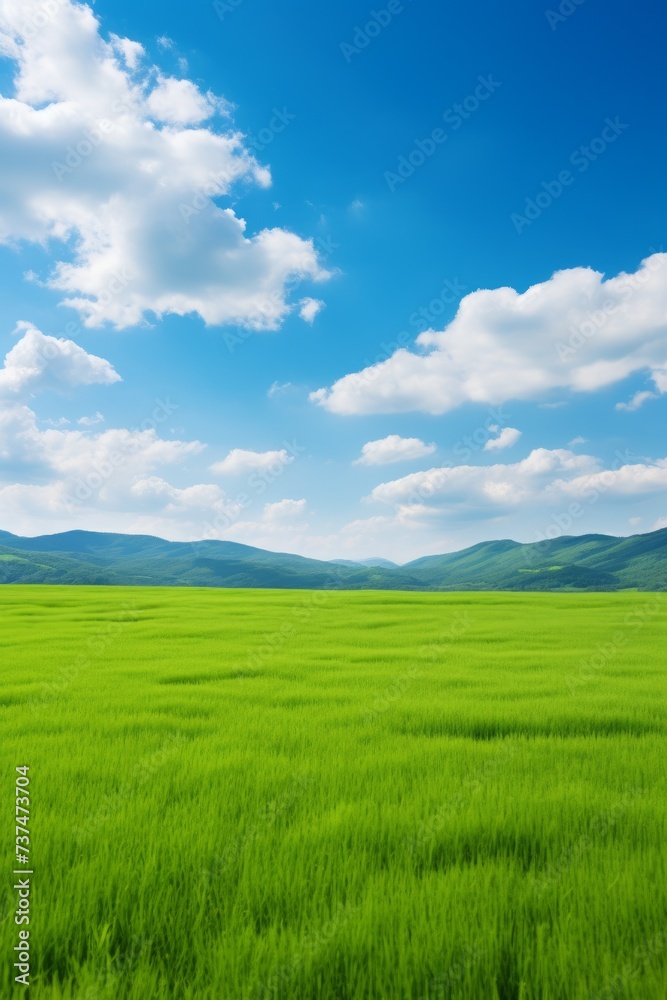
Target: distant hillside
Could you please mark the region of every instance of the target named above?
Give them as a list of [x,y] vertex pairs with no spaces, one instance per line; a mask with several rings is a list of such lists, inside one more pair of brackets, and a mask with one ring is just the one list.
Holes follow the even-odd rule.
[[624,538],[602,535],[557,538],[547,543],[522,544],[509,540],[484,542],[459,552],[422,558],[401,566],[379,558],[357,563],[346,560],[326,562],[224,541],[172,542],[150,536],[74,531],[28,539],[0,531],[0,583],[34,583],[325,589],[575,591],[652,590],[667,589],[667,528],[651,533]]
[[518,590],[613,590],[633,588],[647,590],[667,588],[667,528],[652,533],[624,538],[602,535],[565,536],[541,543],[521,544],[509,540],[485,542],[459,552],[419,559],[402,566],[402,571],[418,578],[431,589]]

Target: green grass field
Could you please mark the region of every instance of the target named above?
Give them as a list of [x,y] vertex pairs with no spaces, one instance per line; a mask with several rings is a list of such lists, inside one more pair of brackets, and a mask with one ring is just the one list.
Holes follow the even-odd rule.
[[4,653],[1,716],[3,799],[2,997],[25,995],[7,958],[17,943],[13,810],[15,766],[30,766],[32,892],[30,904],[31,999],[140,1000],[317,1000],[469,1000],[659,1000],[667,995],[667,881],[665,877],[665,649],[667,598],[664,594],[413,594],[4,586],[0,591]]

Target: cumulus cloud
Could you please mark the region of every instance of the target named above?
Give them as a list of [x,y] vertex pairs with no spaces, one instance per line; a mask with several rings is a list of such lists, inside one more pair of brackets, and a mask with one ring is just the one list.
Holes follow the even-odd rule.
[[430,455],[436,450],[436,444],[426,444],[418,438],[403,438],[395,434],[381,439],[368,442],[362,446],[361,456],[353,464],[357,465],[376,466],[417,459]]
[[193,509],[207,512],[216,508],[225,497],[224,491],[214,484],[198,484],[184,488],[177,488],[159,476],[152,476],[147,478],[138,479],[132,485],[130,490],[133,496],[142,500],[159,501],[159,507],[163,508],[165,513],[172,513],[185,509]]
[[0,180],[0,241],[15,246],[25,241],[63,250],[44,284],[63,293],[65,303],[78,311],[89,328],[109,323],[119,328],[135,325],[152,316],[197,314],[208,324],[237,324],[250,329],[275,329],[297,304],[290,301],[290,287],[302,280],[322,281],[329,275],[320,264],[312,241],[275,226],[247,235],[245,222],[230,206],[230,194],[242,184],[268,186],[271,174],[247,150],[240,133],[210,120],[228,109],[223,100],[200,90],[193,81],[166,76],[146,63],[139,43],[113,36],[105,40],[90,6],[61,0],[47,6],[40,0],[4,0],[0,7],[0,55],[14,64],[14,93],[0,96],[0,139],[3,149],[3,168]]
[[659,459],[650,465],[644,462],[623,465],[619,468],[605,470],[567,480],[558,479],[550,486],[553,492],[579,499],[586,499],[599,493],[604,493],[618,497],[642,497],[661,492],[667,489],[667,459]]
[[122,57],[128,69],[134,70],[145,54],[144,48],[140,43],[124,37],[120,37],[112,33],[109,37],[112,46]]
[[494,433],[500,432],[497,436],[486,441],[483,451],[491,451],[504,449],[513,445],[521,438],[522,432],[515,428],[504,427],[501,431],[499,425],[491,425],[489,430]]
[[200,453],[204,446],[200,441],[186,442],[159,438],[156,428],[136,429],[116,428],[97,433],[90,433],[84,430],[40,429],[34,412],[26,405],[17,403],[0,409],[0,455],[5,466],[3,474],[6,478],[22,471],[25,477],[44,478],[51,474],[73,485],[87,484],[90,490],[82,489],[91,496],[98,491],[101,498],[125,486],[158,466],[183,462],[188,456]]
[[246,519],[240,518],[236,519],[225,528],[222,537],[258,547],[276,551],[301,552],[319,557],[326,557],[326,551],[335,552],[335,546],[328,548],[332,540],[311,533],[309,524],[307,500],[303,499],[284,499],[265,504],[260,516]]
[[284,449],[261,452],[250,451],[236,448],[230,451],[224,459],[211,465],[209,471],[219,475],[240,475],[258,471],[280,469],[293,461],[293,457]]
[[78,429],[68,429],[68,419],[46,420],[47,428],[41,428],[34,411],[26,404],[26,397],[44,389],[94,384],[112,385],[121,378],[107,360],[89,354],[72,341],[49,337],[23,322],[24,335],[8,354],[0,374],[0,504],[5,528],[32,533],[36,530],[64,530],[77,523],[90,528],[144,530],[150,525],[133,520],[145,516],[178,523],[197,513],[216,511],[225,508],[225,495],[218,485],[197,484],[178,489],[157,474],[165,467],[183,469],[189,460],[200,454],[206,445],[199,441],[165,440],[159,436],[158,426],[170,417],[172,408],[168,401],[151,407],[150,415],[136,428],[112,428],[100,432],[91,429],[104,420],[101,413],[78,419]]
[[[225,530],[241,522],[245,511],[300,451],[296,442],[266,453],[233,449],[217,467],[227,474],[261,473],[263,489],[252,489],[252,478],[245,485],[245,492],[231,498],[219,484],[198,481],[191,465],[207,447],[203,442],[162,438],[159,427],[171,419],[175,407],[168,400],[152,402],[146,417],[137,427],[98,428],[105,419],[100,412],[79,418],[74,429],[66,419],[40,421],[25,399],[43,388],[73,387],[94,383],[110,385],[121,378],[107,360],[90,355],[73,342],[47,336],[23,322],[23,336],[8,355],[0,380],[4,398],[0,411],[0,508],[3,514],[3,528],[21,533],[66,530],[74,526],[95,530],[111,530],[159,534],[182,540],[224,536]],[[306,500],[288,498],[265,505],[259,521],[243,521],[249,542],[259,544],[250,536],[258,523],[263,537],[277,543],[279,538],[308,540],[305,526]]]
[[17,325],[17,331],[25,330],[24,335],[5,357],[4,365],[0,372],[0,398],[14,398],[46,387],[100,384],[107,385],[121,380],[120,376],[107,360],[88,353],[73,341],[45,335],[30,324],[22,322]]
[[292,499],[284,499],[277,502],[264,504],[264,520],[270,522],[278,522],[289,521],[300,518],[304,515],[307,505],[307,501],[303,499],[296,500]]
[[637,272],[606,279],[600,272],[581,267],[560,271],[521,294],[509,287],[476,291],[464,297],[452,322],[442,331],[427,330],[416,338],[416,350],[399,349],[386,360],[347,376],[311,394],[311,401],[336,414],[364,414],[418,411],[441,415],[467,402],[497,405],[510,400],[538,400],[556,388],[589,393],[621,381],[635,372],[649,372],[658,392],[667,390],[667,253],[657,253],[644,260]]
[[532,511],[541,505],[547,507],[575,500],[593,502],[602,496],[613,498],[641,497],[654,495],[667,487],[667,459],[659,459],[652,463],[635,460],[635,456],[619,454],[612,468],[603,469],[600,460],[590,455],[577,455],[567,449],[534,449],[525,459],[515,463],[486,466],[467,465],[437,468],[412,474],[400,479],[379,484],[366,499],[392,505],[418,514],[443,514],[466,518],[521,511]]
[[3,528],[20,533],[66,530],[76,526],[92,530],[110,530],[160,534],[184,540],[206,537],[208,524],[217,517],[228,520],[239,515],[242,508],[216,484],[200,483],[177,487],[161,474],[168,468],[181,477],[190,460],[201,454],[205,446],[201,441],[164,440],[156,427],[114,428],[97,433],[89,430],[39,429],[34,411],[17,402],[0,410],[0,507],[3,513]]
[[183,125],[188,124],[197,124],[211,117],[220,103],[210,94],[203,94],[191,80],[160,76],[156,85],[149,95],[146,102],[147,110],[153,118],[160,122]]
[[325,303],[321,300],[310,297],[306,297],[300,301],[300,307],[299,316],[305,321],[311,324],[313,323],[315,318],[324,307]]

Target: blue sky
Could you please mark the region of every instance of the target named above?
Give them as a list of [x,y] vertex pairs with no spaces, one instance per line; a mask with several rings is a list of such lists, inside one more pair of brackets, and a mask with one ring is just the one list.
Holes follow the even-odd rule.
[[502,536],[529,542],[550,533],[645,532],[666,522],[667,261],[665,247],[664,11],[644,2],[629,11],[616,2],[472,4],[449,9],[418,3],[312,5],[251,0],[187,5],[98,3],[91,9],[62,0],[7,0],[0,15],[3,162],[0,166],[0,249],[5,367],[0,376],[3,528],[25,534],[80,528],[148,532],[179,539],[219,537],[326,558],[381,555],[401,561]]

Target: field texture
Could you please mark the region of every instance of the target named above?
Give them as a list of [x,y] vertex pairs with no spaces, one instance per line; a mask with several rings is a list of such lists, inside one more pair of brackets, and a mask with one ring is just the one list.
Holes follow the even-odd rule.
[[667,598],[664,594],[431,594],[6,586],[0,590],[3,650],[0,725],[3,766],[2,997],[26,995],[11,966],[20,928],[14,922],[14,767],[30,766],[30,1000],[270,1000],[430,1000],[455,997],[470,1000],[660,1000],[667,996],[667,880],[665,876],[665,649]]

